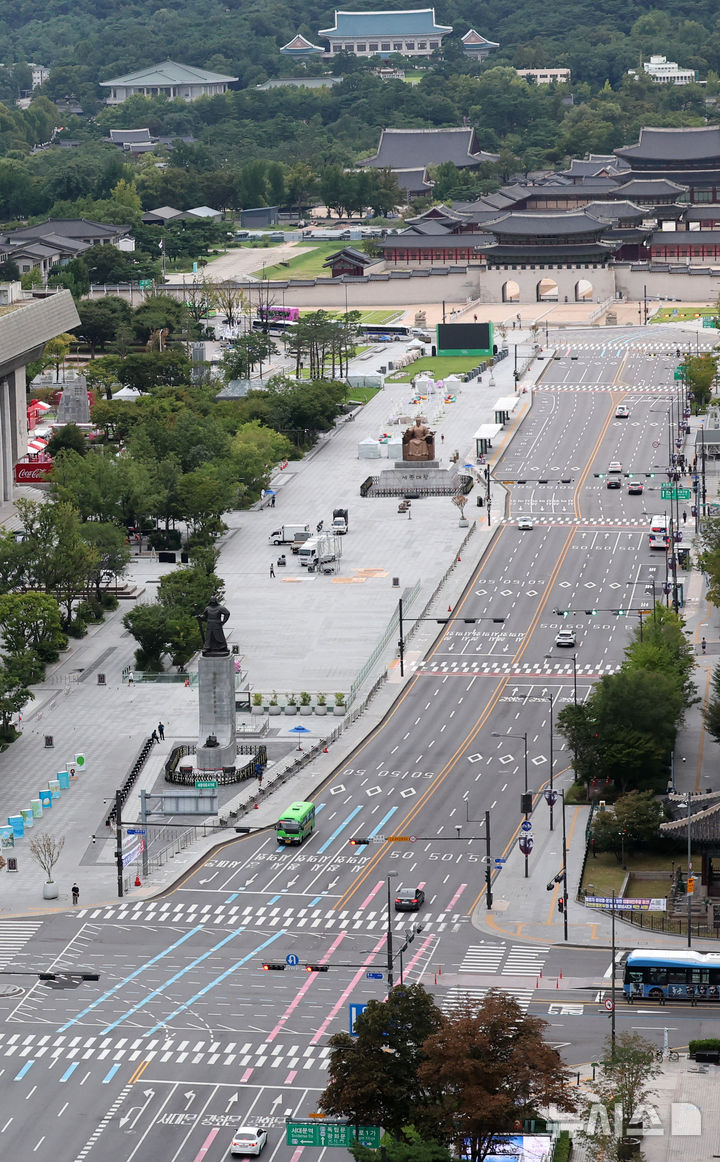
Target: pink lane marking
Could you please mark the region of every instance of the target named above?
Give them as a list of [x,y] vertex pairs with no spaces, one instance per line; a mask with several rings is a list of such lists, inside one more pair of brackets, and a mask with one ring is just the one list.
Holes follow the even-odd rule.
[[455,894],[451,900],[448,905],[448,909],[452,908],[457,902],[459,898],[464,891],[468,886],[465,884],[461,884],[458,890]]
[[284,1085],[290,1085],[294,1080],[297,1074],[297,1070],[291,1070],[287,1076],[285,1080]]
[[244,1072],[240,1080],[240,1084],[245,1084],[249,1079],[253,1072],[253,1068],[247,1068]]
[[[279,1020],[266,1039],[268,1043],[273,1041],[289,1018],[292,1013],[313,983],[314,973],[309,975],[305,983],[299,990],[295,998],[287,1008]],[[320,960],[319,963],[326,963],[339,945],[345,937],[345,932],[342,932],[335,940],[327,951]]]
[[432,944],[434,939],[432,936],[428,936],[424,941],[410,961],[405,964],[403,970],[403,977],[405,978],[415,965],[419,959],[423,956],[428,947]]
[[358,910],[362,910],[367,907],[377,893],[383,886],[386,881],[379,881],[375,887],[360,905]]
[[291,1157],[290,1162],[299,1162],[304,1149],[305,1148],[301,1146],[296,1149]]
[[205,1141],[196,1155],[193,1162],[201,1162],[205,1157],[210,1146],[219,1132],[219,1128],[211,1130]]
[[363,967],[355,975],[346,989],[333,1007],[328,1016],[310,1040],[310,1044],[317,1043],[337,1013],[343,1006],[359,982],[363,977],[365,967],[373,963],[375,957],[378,951],[385,946],[386,938],[384,935],[378,942],[374,949],[367,957],[363,963]]

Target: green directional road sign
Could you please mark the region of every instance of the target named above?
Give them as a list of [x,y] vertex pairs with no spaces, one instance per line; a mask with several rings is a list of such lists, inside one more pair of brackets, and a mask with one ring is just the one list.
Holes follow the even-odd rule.
[[661,500],[681,500],[686,501],[690,499],[692,490],[683,488],[675,488],[670,485],[661,485]]
[[152,280],[146,279],[142,279],[144,280],[139,280],[138,285],[140,289],[146,289],[152,286]]
[[308,1121],[286,1120],[286,1145],[291,1146],[346,1147],[357,1141],[370,1148],[380,1148],[381,1127],[371,1126],[361,1126],[357,1128],[352,1124],[319,1120]]
[[675,369],[674,374],[674,380],[678,381],[682,380],[685,372],[685,368],[681,365]]
[[217,780],[211,779],[199,779],[195,781],[195,789],[200,790],[216,790],[218,785]]

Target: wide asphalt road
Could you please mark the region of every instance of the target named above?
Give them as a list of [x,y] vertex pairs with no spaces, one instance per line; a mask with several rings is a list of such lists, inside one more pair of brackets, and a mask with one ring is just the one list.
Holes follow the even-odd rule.
[[[101,974],[100,982],[62,991],[24,982],[27,992],[0,1000],[0,1142],[4,1157],[51,1162],[209,1162],[226,1157],[234,1126],[255,1120],[270,1131],[265,1156],[278,1162],[325,1158],[326,1150],[285,1145],[284,1118],[311,1114],[325,1082],[329,1035],[348,1026],[349,1008],[387,990],[386,939],[388,889],[422,886],[427,900],[419,916],[390,914],[397,950],[409,925],[424,925],[404,954],[404,979],[426,983],[447,1011],[469,994],[483,996],[478,975],[499,974],[522,1005],[550,1021],[550,1036],[571,1063],[595,1057],[608,1030],[600,981],[609,967],[610,954],[482,938],[471,921],[484,904],[485,811],[490,811],[493,857],[507,852],[520,835],[520,795],[526,779],[536,804],[532,822],[536,835],[549,825],[541,790],[549,781],[551,745],[556,778],[569,768],[561,737],[550,738],[550,721],[570,700],[586,698],[596,678],[617,668],[640,610],[652,607],[647,584],[654,578],[660,600],[665,566],[648,548],[649,513],[660,511],[659,488],[667,458],[670,399],[675,392],[673,344],[647,329],[640,344],[591,332],[570,336],[547,366],[532,409],[495,472],[510,490],[511,507],[457,607],[386,719],[317,793],[317,831],[300,849],[281,849],[271,831],[230,843],[163,898],[57,916],[40,925],[22,953],[26,967],[87,967]],[[673,1017],[673,1045],[706,1020],[702,1011],[647,1013],[628,1010],[628,1025],[660,1030]],[[560,956],[568,973],[595,983],[582,990],[536,993],[531,977],[558,970]],[[559,648],[554,639],[560,627],[576,630],[576,650]],[[607,466],[621,460],[623,488],[607,490]],[[530,855],[527,889],[546,908],[545,884],[534,882]],[[644,495],[627,495],[627,474],[644,479]],[[282,972],[262,971],[263,962],[284,962],[297,959]],[[328,973],[304,973],[305,963],[328,965]],[[619,402],[629,405],[629,419],[614,419]],[[517,516],[530,516],[533,529],[517,529]],[[366,848],[350,845],[352,836],[373,839]]]

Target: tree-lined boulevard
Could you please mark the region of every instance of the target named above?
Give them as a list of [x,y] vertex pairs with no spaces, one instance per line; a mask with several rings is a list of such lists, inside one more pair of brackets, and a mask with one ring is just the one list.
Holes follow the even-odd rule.
[[[414,663],[393,709],[316,792],[317,830],[299,849],[280,849],[270,829],[237,840],[215,852],[164,897],[61,912],[38,924],[22,951],[22,964],[90,968],[101,978],[72,989],[34,988],[0,999],[0,1142],[7,1157],[118,1162],[224,1158],[235,1126],[256,1120],[270,1131],[265,1155],[280,1162],[347,1157],[345,1150],[285,1146],[284,1116],[317,1113],[335,1035],[348,1030],[349,1006],[386,996],[388,917],[396,956],[411,925],[423,924],[403,953],[403,982],[424,985],[445,1014],[457,1013],[466,995],[477,1001],[497,982],[515,996],[520,1012],[549,1021],[548,1039],[569,1066],[597,1059],[609,1028],[604,1007],[611,954],[605,940],[588,949],[564,946],[546,881],[561,867],[559,823],[550,837],[548,809],[540,794],[550,779],[550,703],[556,725],[552,748],[555,786],[569,786],[569,754],[556,727],[562,709],[586,701],[598,677],[616,672],[634,625],[613,609],[653,604],[645,589],[653,578],[664,584],[664,563],[647,548],[648,513],[659,510],[660,475],[647,479],[643,497],[605,488],[606,465],[617,458],[629,475],[655,472],[655,441],[665,441],[674,361],[620,346],[582,350],[582,335],[575,336],[572,362],[560,343],[540,382],[531,409],[493,472],[511,489],[511,519],[501,523],[451,618],[443,627],[431,649]],[[710,1007],[625,1010],[621,1003],[617,1023],[644,1027],[655,1044],[669,1025],[672,1044],[682,1044],[713,1019]],[[523,735],[534,803],[528,882],[517,856],[524,777]],[[388,886],[422,887],[426,902],[418,914],[387,913]],[[486,912],[484,812],[490,811],[493,858],[509,860],[494,875],[495,910]],[[575,662],[555,646],[559,608],[577,608]],[[545,941],[517,934],[516,919],[548,913]],[[567,824],[574,853],[582,840],[572,814]],[[630,405],[629,421],[613,418],[620,400]],[[536,527],[522,532],[515,521],[527,513]],[[558,980],[550,995],[539,982],[540,974]],[[262,971],[265,962],[286,963],[284,972]],[[387,843],[388,835],[430,837]],[[303,972],[304,964],[327,966],[328,972]],[[365,847],[350,844],[357,835],[375,840]],[[570,945],[586,937],[571,926]]]

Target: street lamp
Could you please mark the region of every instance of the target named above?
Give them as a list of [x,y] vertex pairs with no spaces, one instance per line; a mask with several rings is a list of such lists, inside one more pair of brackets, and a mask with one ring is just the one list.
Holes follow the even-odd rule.
[[[521,806],[526,820],[528,819],[530,812],[528,809],[528,755],[527,732],[519,733],[508,733],[492,732],[493,737],[522,739],[524,744],[524,793]],[[529,875],[528,861],[529,853],[526,849],[524,856],[525,862],[524,874],[527,879]]]
[[415,936],[423,931],[423,924],[417,924],[406,930],[404,942],[399,950],[400,964],[400,985],[403,986],[403,954],[414,940]]
[[[574,705],[577,706],[577,661],[575,651],[569,656],[571,656],[573,667],[573,695]],[[560,657],[560,655],[549,653],[544,656],[546,661],[547,660]]]
[[[424,617],[416,618],[414,624],[421,622],[434,622],[440,625],[445,625],[451,622],[462,622],[468,625],[484,620],[491,621],[495,624],[504,624],[505,617],[478,616],[465,618],[461,617]],[[398,645],[400,668],[400,676],[404,678],[404,663],[405,643],[403,609],[403,601],[401,597],[398,602],[398,615],[399,637]]]
[[386,934],[387,956],[387,992],[390,997],[394,987],[393,962],[393,945],[392,922],[391,893],[391,880],[400,874],[396,871],[392,871],[386,874],[387,888],[387,930]]

